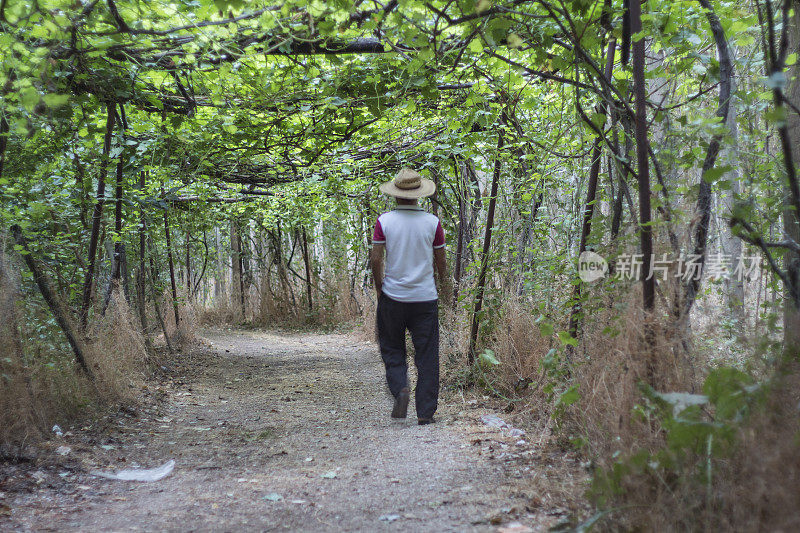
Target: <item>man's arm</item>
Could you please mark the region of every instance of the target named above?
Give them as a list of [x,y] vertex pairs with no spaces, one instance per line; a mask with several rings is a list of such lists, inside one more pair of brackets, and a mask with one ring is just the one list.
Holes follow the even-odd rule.
[[370,256],[370,262],[374,283],[378,296],[380,296],[382,292],[383,276],[384,278],[383,267],[385,244],[373,244]]
[[434,248],[434,262],[435,270],[438,276],[440,289],[443,294],[446,303],[449,305],[452,299],[452,289],[447,271],[447,265],[445,251],[444,247]]

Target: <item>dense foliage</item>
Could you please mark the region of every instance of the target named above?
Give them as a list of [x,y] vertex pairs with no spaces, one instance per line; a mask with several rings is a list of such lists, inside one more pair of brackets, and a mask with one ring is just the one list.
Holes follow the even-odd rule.
[[[646,2],[573,0],[302,1],[184,0],[169,3],[110,0],[0,2],[0,199],[5,252],[22,272],[21,366],[42,365],[42,344],[50,343],[48,364],[94,372],[84,357],[93,329],[118,288],[136,312],[136,326],[148,341],[159,329],[169,339],[190,308],[236,323],[322,323],[368,315],[373,301],[366,266],[372,223],[388,204],[376,190],[402,166],[414,167],[439,185],[429,206],[444,222],[457,299],[449,311],[448,352],[454,383],[480,383],[504,398],[545,403],[560,432],[598,464],[592,493],[605,517],[653,527],[640,506],[706,498],[669,519],[685,526],[702,517],[711,528],[708,516],[726,509],[724,484],[711,471],[743,449],[752,414],[770,411],[774,394],[786,395],[800,336],[800,193],[796,173],[800,94],[796,80],[800,22],[790,3],[713,1]],[[588,284],[576,274],[577,257],[590,250],[604,256],[611,271],[604,279]],[[619,391],[598,397],[598,375],[619,381]],[[2,286],[16,284],[3,258]],[[640,269],[626,271],[631,254],[640,254]],[[763,521],[782,527],[791,522],[772,517]],[[686,264],[703,276],[686,276]],[[18,368],[11,355],[2,364]]]

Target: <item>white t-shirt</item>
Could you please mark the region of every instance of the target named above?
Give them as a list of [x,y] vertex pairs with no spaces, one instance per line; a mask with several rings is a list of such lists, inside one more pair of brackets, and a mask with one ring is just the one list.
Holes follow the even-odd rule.
[[385,244],[386,254],[385,276],[382,289],[383,293],[395,300],[403,302],[419,302],[436,300],[438,296],[434,280],[433,249],[445,247],[444,233],[438,217],[423,210],[419,206],[399,205],[395,210],[382,214],[376,222],[373,237],[373,244]]

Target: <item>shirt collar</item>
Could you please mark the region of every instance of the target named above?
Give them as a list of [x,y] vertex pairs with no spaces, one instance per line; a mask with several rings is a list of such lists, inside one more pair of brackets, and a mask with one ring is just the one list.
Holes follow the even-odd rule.
[[422,207],[413,205],[398,205],[394,208],[397,210],[404,210],[419,211],[423,211]]

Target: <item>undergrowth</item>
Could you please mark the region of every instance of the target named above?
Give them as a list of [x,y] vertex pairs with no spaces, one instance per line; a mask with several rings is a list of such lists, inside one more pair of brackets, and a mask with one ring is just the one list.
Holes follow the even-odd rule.
[[368,313],[369,297],[360,291],[352,288],[347,275],[337,275],[329,279],[322,280],[316,279],[312,289],[310,307],[305,285],[296,280],[271,277],[264,273],[260,283],[248,287],[243,307],[241,301],[235,302],[232,298],[216,299],[211,306],[192,308],[198,324],[205,326],[218,326],[235,325],[241,327],[258,327],[281,328],[295,330],[306,328],[321,329],[338,329],[343,324],[352,324],[361,323],[362,315]]
[[[23,282],[16,269],[0,255],[0,314],[4,317],[0,324],[0,452],[0,458],[13,458],[28,454],[38,444],[52,434],[52,428],[99,415],[125,406],[134,407],[140,403],[143,386],[163,360],[165,351],[149,349],[140,326],[121,291],[113,290],[107,309],[92,318],[80,340],[92,378],[88,376],[75,361],[75,356],[47,307],[35,291],[35,286],[27,287],[27,298],[22,297]],[[168,330],[175,339],[184,345],[194,340],[194,321],[188,311],[184,309],[180,328],[168,322]],[[78,324],[71,324],[74,331],[80,331]]]
[[[747,364],[741,364],[742,357],[720,359],[712,338],[702,337],[703,342],[685,343],[685,334],[656,320],[646,336],[637,295],[634,290],[625,301],[599,299],[586,312],[579,341],[566,334],[566,318],[554,319],[531,310],[524,302],[508,299],[492,311],[491,327],[483,330],[474,365],[468,365],[464,343],[442,344],[448,385],[459,387],[474,385],[505,403],[519,422],[543,434],[544,444],[579,453],[588,466],[592,481],[585,495],[595,506],[595,513],[572,525],[589,529],[651,531],[788,531],[800,528],[800,366],[784,363],[766,334],[759,343],[739,337],[736,350],[748,353]],[[455,321],[455,335],[466,338],[465,324]],[[728,342],[731,332],[716,330],[721,342]]]

